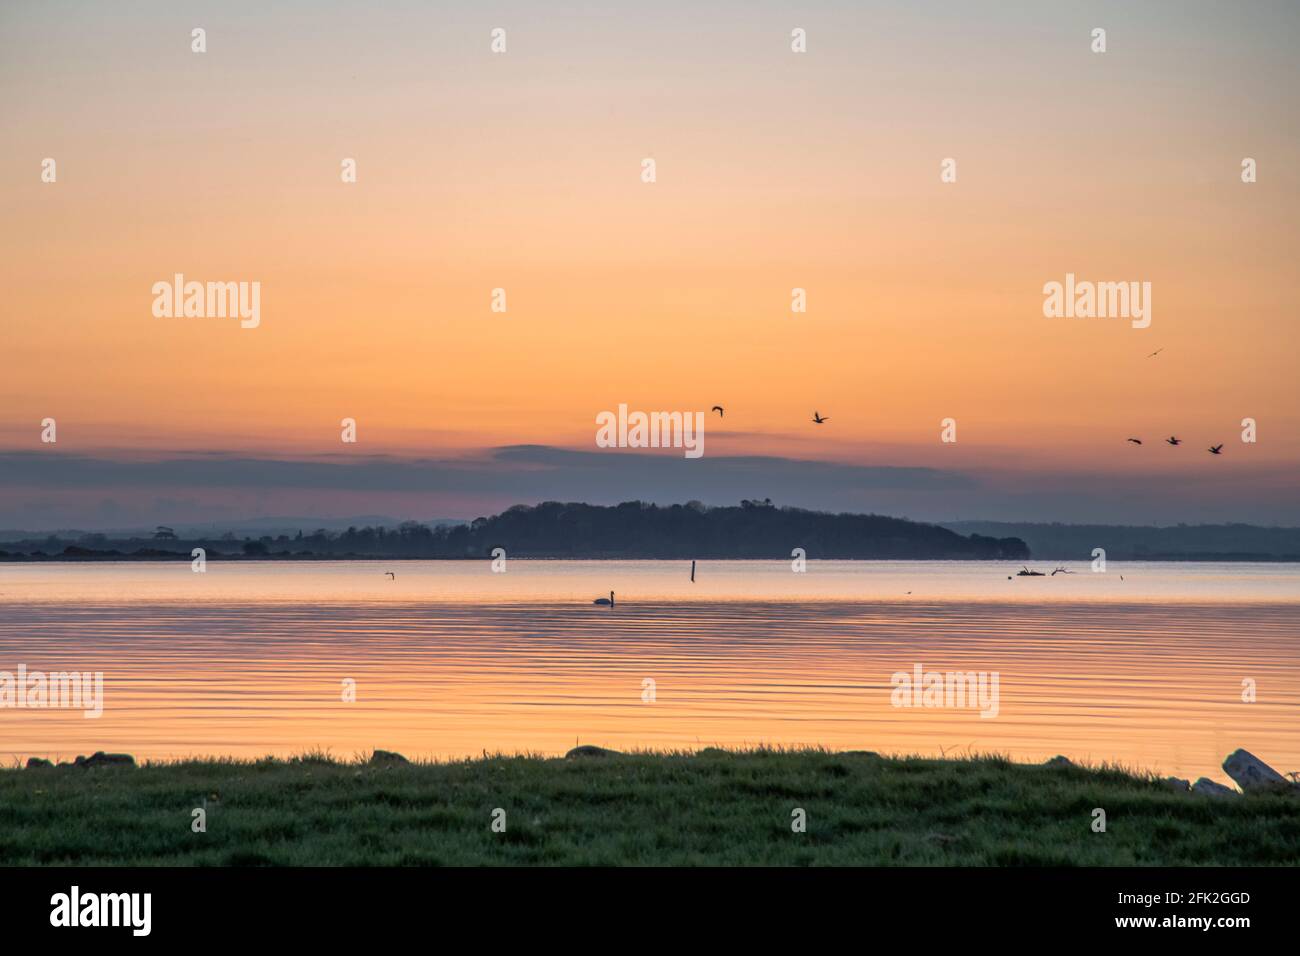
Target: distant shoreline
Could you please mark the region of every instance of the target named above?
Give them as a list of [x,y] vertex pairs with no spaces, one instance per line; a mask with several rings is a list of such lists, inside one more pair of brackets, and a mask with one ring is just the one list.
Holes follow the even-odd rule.
[[1013,565],[1087,562],[1104,555],[1109,561],[1201,563],[1300,563],[1300,528],[1233,523],[1156,526],[975,521],[921,522],[873,514],[816,512],[747,498],[737,506],[707,506],[695,501],[665,506],[636,500],[613,506],[558,502],[514,506],[494,516],[463,522],[421,522],[376,518],[374,522],[311,528],[314,519],[266,519],[294,522],[256,530],[232,526],[224,530],[158,526],[152,531],[87,532],[67,529],[51,532],[0,531],[0,564],[189,561],[200,548],[206,559],[221,561],[482,561],[501,553],[510,558],[541,560],[698,560],[1005,561]]
[[[466,556],[287,554],[250,555],[208,552],[205,559],[210,562],[256,563],[321,562],[491,562],[491,556]],[[0,555],[0,564],[94,564],[189,563],[193,560],[189,554],[177,552],[164,555]],[[1113,556],[1109,560],[1126,563],[1219,563],[1300,564],[1300,555],[1238,554],[1178,554],[1165,555]],[[659,557],[633,554],[619,555],[575,556],[571,554],[510,554],[510,560],[567,561],[649,561],[678,564],[693,559],[677,557]],[[941,561],[957,561],[965,563],[1016,564],[1015,560],[984,557],[820,557],[810,554],[807,561],[897,562],[922,563]],[[693,560],[760,563],[777,562],[789,563],[789,557],[781,555],[770,557],[701,556]],[[1051,559],[1057,561],[1089,562],[1090,557]],[[1049,564],[1045,560],[1029,559],[1028,564]]]

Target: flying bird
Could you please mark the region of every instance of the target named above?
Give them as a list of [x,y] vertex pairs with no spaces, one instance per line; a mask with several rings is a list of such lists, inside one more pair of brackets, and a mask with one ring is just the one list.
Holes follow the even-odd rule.
[[395,573],[390,571],[391,572],[385,572],[387,576],[388,576],[392,579],[395,580]]
[[828,418],[820,416],[819,412],[815,411],[814,412],[813,422],[817,424],[821,424],[829,420]]
[[1169,445],[1174,446],[1181,444],[1182,440],[1174,436],[1171,436],[1165,440]]
[[1134,438],[1127,438],[1127,442],[1133,443],[1137,445],[1141,445],[1144,443],[1140,439]]
[[724,410],[722,406],[716,405],[711,408],[711,411],[715,411],[719,414],[720,418],[724,416]]
[[1217,444],[1219,445],[1212,446],[1207,450],[1212,454],[1217,455],[1221,455],[1222,444]]
[[1161,352],[1165,349],[1162,347],[1151,353],[1147,356],[1148,358],[1157,356]]

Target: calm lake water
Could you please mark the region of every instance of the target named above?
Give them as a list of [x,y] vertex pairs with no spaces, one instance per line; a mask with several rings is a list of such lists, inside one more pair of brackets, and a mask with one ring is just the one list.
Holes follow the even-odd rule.
[[[290,754],[321,747],[343,758],[379,747],[421,757],[457,757],[491,751],[561,753],[579,742],[625,749],[777,744],[929,754],[999,751],[1019,760],[1041,760],[1054,754],[1226,781],[1218,766],[1229,751],[1243,746],[1282,771],[1300,770],[1300,564],[1112,563],[1103,574],[1078,561],[1057,577],[1007,579],[1018,567],[1000,562],[808,562],[806,573],[793,573],[789,562],[700,562],[692,585],[687,562],[566,562],[509,560],[506,573],[492,573],[489,562],[212,562],[202,575],[186,564],[0,564],[0,671],[103,671],[105,711],[97,720],[70,710],[0,708],[0,756],[64,758],[101,749],[147,757]],[[894,707],[892,676],[925,671],[998,674],[998,715],[986,718],[970,707]],[[589,603],[616,590],[613,610]],[[1243,682],[1254,682],[1255,702],[1243,701]]]

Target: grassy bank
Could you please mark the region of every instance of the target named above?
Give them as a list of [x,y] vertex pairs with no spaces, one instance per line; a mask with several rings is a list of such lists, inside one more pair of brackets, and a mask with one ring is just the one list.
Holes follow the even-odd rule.
[[[170,865],[689,864],[762,865],[1294,865],[1300,862],[1300,798],[1270,793],[1219,800],[1171,792],[1154,779],[1113,769],[1022,765],[995,758],[964,760],[892,759],[862,754],[761,750],[740,753],[650,754],[572,759],[493,757],[461,762],[381,766],[310,757],[252,762],[198,761],[126,767],[15,769],[0,771],[0,860],[7,864]],[[192,832],[193,810],[207,803],[207,833]],[[792,832],[793,809],[806,810],[807,832]],[[1106,833],[1092,832],[1093,809],[1106,810]],[[504,808],[506,832],[492,832],[492,813]]]

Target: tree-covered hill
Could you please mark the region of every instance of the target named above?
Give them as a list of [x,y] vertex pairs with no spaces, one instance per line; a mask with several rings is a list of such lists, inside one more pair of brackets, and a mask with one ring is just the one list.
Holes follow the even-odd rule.
[[445,529],[446,544],[455,552],[481,555],[498,546],[517,556],[656,558],[789,558],[794,548],[803,548],[809,558],[1025,558],[1030,552],[1020,539],[961,535],[936,526],[877,515],[825,513],[748,501],[732,507],[705,507],[696,503],[663,507],[635,501],[609,507],[555,502],[513,507],[494,517],[477,519],[467,526]]
[[204,548],[209,558],[326,558],[330,557],[483,558],[502,547],[510,557],[714,559],[789,559],[793,550],[801,547],[809,559],[1025,559],[1030,552],[1020,538],[965,535],[933,525],[877,515],[821,512],[773,506],[769,501],[742,501],[739,506],[708,507],[696,502],[668,507],[635,501],[613,506],[553,502],[514,506],[495,516],[477,518],[468,523],[433,527],[409,521],[394,528],[366,527],[253,537],[190,535],[163,527],[150,537],[113,538],[103,535],[58,535],[0,544],[0,560],[188,560],[192,549]]

